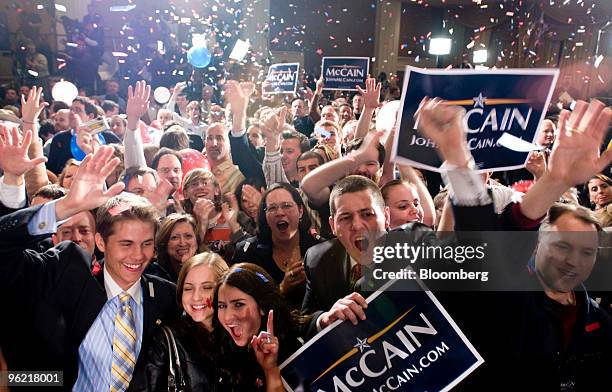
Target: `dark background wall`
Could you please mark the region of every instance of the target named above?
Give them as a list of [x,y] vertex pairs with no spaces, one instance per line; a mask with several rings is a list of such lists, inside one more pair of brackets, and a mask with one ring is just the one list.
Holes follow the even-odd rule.
[[376,10],[374,0],[346,0],[324,1],[300,0],[271,0],[270,11],[271,15],[270,28],[270,51],[303,51],[304,55],[305,68],[308,73],[320,74],[321,56],[353,56],[372,57],[374,53],[374,43]]

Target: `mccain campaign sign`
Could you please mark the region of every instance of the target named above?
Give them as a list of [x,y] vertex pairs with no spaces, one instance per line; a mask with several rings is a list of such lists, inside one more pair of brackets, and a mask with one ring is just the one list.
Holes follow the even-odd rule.
[[493,171],[510,170],[524,167],[530,150],[539,149],[533,144],[540,122],[544,119],[558,75],[558,70],[552,69],[459,70],[424,70],[407,66],[404,82],[400,108],[400,122],[399,131],[395,135],[391,158],[395,162],[439,172],[442,163],[436,152],[436,145],[418,132],[418,119],[414,115],[424,97],[437,97],[446,100],[448,104],[462,106],[466,111],[462,122],[467,133],[467,142],[479,171]]
[[295,93],[298,85],[299,63],[281,63],[277,64],[274,64],[270,66],[264,87],[264,94],[290,94]]
[[370,59],[367,57],[323,57],[322,62],[322,74],[324,85],[323,90],[342,90],[357,91],[356,86],[358,85],[365,89],[365,82],[368,76],[369,70],[369,63]]
[[[391,285],[401,284],[397,281],[390,281],[367,299],[366,319],[355,326],[348,321],[338,321],[322,331],[281,365],[281,373],[285,388],[290,391],[302,391],[333,392],[410,390],[419,391],[447,391],[456,385],[484,362],[482,358],[431,292],[415,289],[409,292],[394,289]],[[408,283],[418,285],[414,280]]]

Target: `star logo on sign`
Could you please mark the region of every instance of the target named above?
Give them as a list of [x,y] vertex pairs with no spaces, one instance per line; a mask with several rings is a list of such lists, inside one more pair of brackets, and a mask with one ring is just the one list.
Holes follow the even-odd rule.
[[480,94],[476,97],[473,97],[474,103],[474,107],[477,107],[484,108],[485,103],[487,98],[482,96],[482,93],[478,93]]
[[357,343],[352,347],[357,348],[360,350],[360,353],[364,353],[363,352],[365,348],[370,348],[370,346],[371,345],[367,344],[367,338],[362,339],[356,338],[357,339]]

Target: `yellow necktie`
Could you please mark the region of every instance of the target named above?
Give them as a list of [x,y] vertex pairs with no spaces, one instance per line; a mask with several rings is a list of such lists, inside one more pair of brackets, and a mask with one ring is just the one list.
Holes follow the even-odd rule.
[[129,302],[130,296],[128,293],[124,292],[119,295],[120,308],[115,317],[115,328],[113,340],[113,358],[111,372],[110,392],[123,392],[128,388],[136,362],[136,334],[134,316]]

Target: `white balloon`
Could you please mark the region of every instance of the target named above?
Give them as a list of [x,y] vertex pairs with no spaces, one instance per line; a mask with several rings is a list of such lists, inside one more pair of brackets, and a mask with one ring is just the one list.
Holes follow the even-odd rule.
[[171,94],[168,88],[162,86],[158,87],[154,90],[154,98],[158,103],[163,104],[167,103],[169,100],[171,96]]
[[62,80],[62,81],[56,83],[52,89],[52,96],[55,101],[60,101],[65,103],[71,105],[73,100],[78,96],[78,90],[76,86],[71,82]]
[[378,112],[376,118],[376,131],[385,131],[390,134],[396,124],[399,109],[400,109],[400,100],[395,100],[386,103]]

